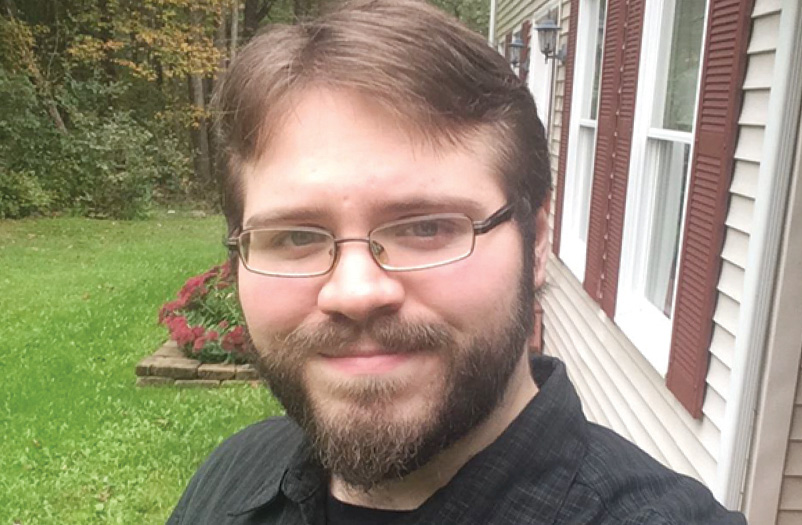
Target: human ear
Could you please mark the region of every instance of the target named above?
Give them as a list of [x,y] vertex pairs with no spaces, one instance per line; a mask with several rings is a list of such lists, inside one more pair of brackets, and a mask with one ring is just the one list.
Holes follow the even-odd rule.
[[534,215],[535,224],[534,265],[534,279],[535,289],[540,289],[545,282],[546,276],[546,265],[548,261],[550,244],[549,237],[549,219],[551,204],[551,191],[549,191],[540,206],[536,211]]

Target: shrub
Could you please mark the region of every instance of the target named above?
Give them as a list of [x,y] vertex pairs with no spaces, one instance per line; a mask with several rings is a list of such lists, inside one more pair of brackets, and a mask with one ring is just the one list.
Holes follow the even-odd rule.
[[134,116],[134,112],[115,109],[109,104],[122,94],[118,84],[103,85],[91,80],[67,82],[57,98],[68,128],[66,134],[57,131],[39,100],[35,89],[24,75],[9,73],[0,68],[0,131],[0,158],[5,172],[18,174],[12,178],[7,177],[3,188],[4,204],[9,210],[16,199],[27,199],[17,207],[14,215],[20,217],[40,211],[43,205],[54,211],[66,211],[99,218],[131,219],[144,216],[154,202],[154,194],[182,193],[191,172],[191,161],[183,151],[174,131],[156,119],[145,120]]
[[88,216],[102,218],[134,219],[143,216],[150,208],[154,183],[158,176],[158,170],[153,162],[154,136],[146,129],[137,123],[127,114],[118,112],[100,122],[92,118],[77,119],[76,129],[65,143],[65,152],[77,169],[72,178],[74,185],[71,190],[79,211]]
[[159,322],[168,328],[171,338],[175,340],[186,356],[194,358],[206,363],[247,363],[244,352],[244,326],[242,314],[237,299],[229,262],[227,261],[202,274],[189,278],[179,292],[176,300],[165,303],[159,311]]
[[37,179],[29,172],[4,171],[0,166],[0,219],[15,219],[46,211],[52,199],[49,193],[43,190]]

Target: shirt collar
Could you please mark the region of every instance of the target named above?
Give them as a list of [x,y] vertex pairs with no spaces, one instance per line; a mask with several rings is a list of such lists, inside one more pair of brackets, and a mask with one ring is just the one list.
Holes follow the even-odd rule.
[[[476,508],[492,508],[510,497],[509,491],[512,486],[519,488],[514,494],[528,498],[538,498],[537,522],[552,522],[560,508],[576,475],[586,451],[587,427],[579,399],[568,378],[564,363],[554,358],[536,355],[531,362],[532,374],[540,390],[518,417],[496,441],[469,461],[446,486],[433,495],[420,509],[423,522],[470,524],[482,519],[474,514]],[[315,495],[323,505],[326,476],[314,458],[307,439],[301,438],[293,453],[285,457],[282,465],[273,465],[268,471],[264,482],[232,515],[244,514],[271,503],[281,494],[299,505]]]
[[298,435],[297,444],[292,452],[281,458],[267,458],[272,463],[265,467],[266,472],[265,479],[250,496],[246,497],[240,506],[228,514],[232,516],[248,513],[270,504],[281,494],[296,503],[300,503],[319,492],[318,489],[325,483],[325,475],[319,463],[315,461],[310,446],[301,429],[296,426]]

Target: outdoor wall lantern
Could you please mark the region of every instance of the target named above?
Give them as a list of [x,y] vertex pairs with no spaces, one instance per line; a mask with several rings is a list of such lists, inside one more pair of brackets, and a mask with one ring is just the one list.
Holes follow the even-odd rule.
[[550,59],[555,59],[559,60],[561,64],[564,63],[566,52],[564,44],[561,49],[557,50],[557,39],[559,31],[559,27],[553,19],[543,19],[533,28],[537,31],[540,50],[544,56],[546,61]]
[[525,46],[524,42],[520,37],[516,35],[513,39],[509,45],[510,51],[510,62],[512,67],[516,67],[520,64],[522,50]]

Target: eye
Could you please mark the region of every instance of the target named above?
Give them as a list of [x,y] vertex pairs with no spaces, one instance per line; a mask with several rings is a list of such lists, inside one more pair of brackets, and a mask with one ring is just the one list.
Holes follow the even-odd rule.
[[456,216],[442,216],[438,217],[432,216],[406,221],[389,226],[376,232],[376,240],[386,247],[413,247],[417,249],[432,249],[442,245],[448,245],[470,237],[471,221],[466,217]]
[[279,236],[280,244],[296,247],[300,247],[322,242],[325,242],[325,237],[321,233],[299,230],[293,231],[286,232],[283,236]]
[[257,250],[279,251],[280,250],[295,250],[305,248],[314,248],[328,244],[329,237],[320,232],[314,231],[295,229],[277,230],[257,230],[252,233],[251,248]]
[[443,228],[443,221],[431,220],[426,220],[410,224],[408,228],[408,234],[418,237],[432,237],[440,233]]

